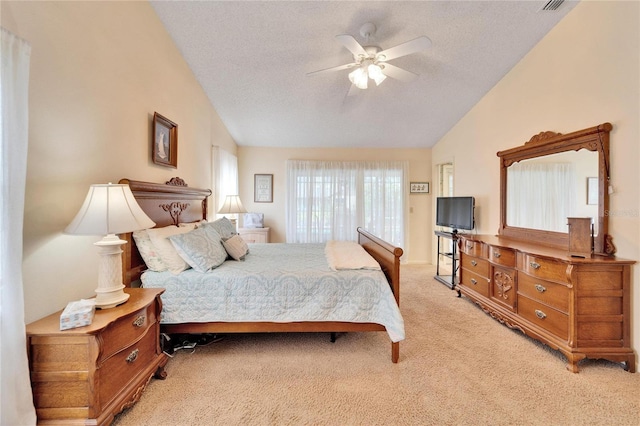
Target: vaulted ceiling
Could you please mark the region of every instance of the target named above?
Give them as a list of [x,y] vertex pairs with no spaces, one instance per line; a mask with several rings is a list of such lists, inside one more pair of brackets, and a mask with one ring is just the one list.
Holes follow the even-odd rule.
[[[373,2],[325,1],[151,1],[153,7],[238,145],[245,146],[301,147],[431,147],[442,137],[577,4],[567,0],[554,11],[542,10],[548,0],[515,1],[395,1]],[[378,87],[374,84],[352,96],[346,96],[351,86],[347,70],[308,76],[309,72],[353,62],[353,56],[334,36],[349,33],[361,44],[367,45],[359,30],[367,21],[375,24],[377,30],[367,43],[386,49],[426,34],[432,41],[432,47],[389,62],[420,76],[408,83],[388,78]]]

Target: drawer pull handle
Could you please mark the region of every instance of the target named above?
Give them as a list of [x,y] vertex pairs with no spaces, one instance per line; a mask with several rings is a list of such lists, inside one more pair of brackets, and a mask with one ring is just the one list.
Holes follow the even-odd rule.
[[536,309],[535,312],[536,316],[540,319],[544,319],[546,318],[546,314],[542,311]]
[[144,325],[146,318],[144,315],[140,315],[133,321],[133,325],[136,327],[141,327]]
[[496,251],[494,251],[494,257],[499,258],[500,258],[501,255],[500,252]]
[[470,282],[475,285],[477,284],[477,280],[473,278],[472,279],[471,277]]
[[471,261],[472,266],[477,266],[477,262],[474,260]]
[[138,357],[139,349],[135,349],[127,356],[126,361],[128,363],[132,363],[136,361],[137,357]]
[[546,291],[546,289],[543,285],[537,284],[536,283],[535,287],[538,292],[542,293]]
[[541,265],[535,262],[530,262],[530,266],[534,269],[539,269]]

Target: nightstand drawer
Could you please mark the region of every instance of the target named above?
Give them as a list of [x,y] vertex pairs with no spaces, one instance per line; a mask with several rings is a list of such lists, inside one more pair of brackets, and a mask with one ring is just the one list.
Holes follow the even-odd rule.
[[270,243],[270,230],[269,226],[264,228],[239,228],[238,231],[243,240],[248,243]]
[[145,369],[151,364],[156,355],[156,347],[157,343],[155,329],[149,329],[146,335],[143,336],[141,340],[122,350],[110,358],[100,367],[98,377],[101,386],[100,399],[100,403],[102,407],[109,403],[125,386],[129,381],[133,380]]
[[131,344],[131,342],[139,340],[141,336],[145,334],[151,325],[155,324],[157,320],[155,312],[155,305],[152,304],[148,306],[122,318],[108,326],[103,333],[103,351],[97,365]]

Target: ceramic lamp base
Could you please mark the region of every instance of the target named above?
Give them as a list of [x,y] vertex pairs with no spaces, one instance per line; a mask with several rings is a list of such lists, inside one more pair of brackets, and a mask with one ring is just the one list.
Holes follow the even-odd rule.
[[109,309],[126,302],[130,296],[122,290],[126,287],[122,283],[122,260],[121,256],[122,252],[120,246],[127,241],[119,239],[115,234],[110,234],[94,244],[98,247],[100,256],[98,285],[95,301],[96,308],[103,309]]

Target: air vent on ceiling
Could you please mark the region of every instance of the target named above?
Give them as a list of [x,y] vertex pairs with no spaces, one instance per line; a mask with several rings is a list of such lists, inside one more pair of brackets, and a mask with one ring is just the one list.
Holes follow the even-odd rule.
[[541,10],[546,11],[554,11],[558,9],[564,2],[564,0],[549,0],[541,9]]

